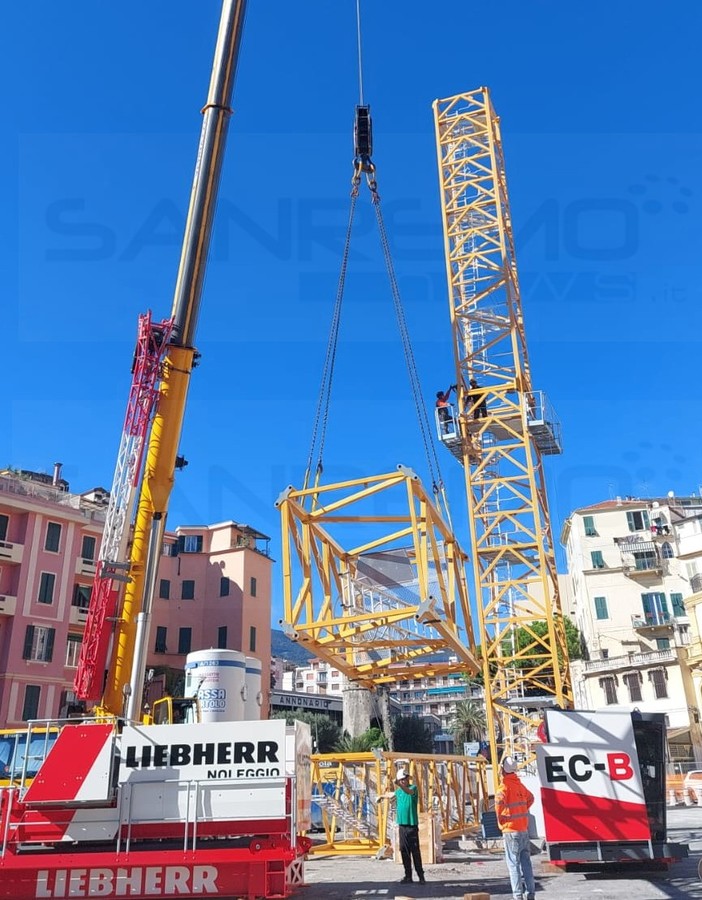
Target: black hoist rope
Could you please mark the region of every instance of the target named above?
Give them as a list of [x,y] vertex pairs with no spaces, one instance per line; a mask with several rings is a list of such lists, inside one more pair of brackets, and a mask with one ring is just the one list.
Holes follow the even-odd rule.
[[424,401],[420,381],[394,266],[390,244],[385,225],[376,183],[374,179],[369,181],[372,199],[392,295],[394,308],[410,383],[412,395],[425,453],[427,464],[432,481],[432,489],[437,500],[441,497],[450,524],[450,515],[440,466],[433,438],[433,433]]
[[372,124],[369,105],[364,104],[362,66],[360,0],[356,0],[356,9],[359,86],[359,103],[356,108],[354,128],[354,173],[352,181],[351,202],[337,288],[336,297],[314,422],[311,443],[304,480],[303,489],[307,490],[310,485],[316,448],[315,487],[319,482],[323,469],[323,454],[325,444],[343,301],[354,215],[362,174],[364,174],[370,190],[387,271],[414,404],[424,448],[425,456],[437,505],[443,505],[450,526],[451,522],[449,507],[427,410],[425,405],[392,257],[391,249],[383,217],[372,158]]
[[303,486],[305,491],[309,486],[314,460],[315,448],[317,448],[317,459],[315,467],[315,483],[318,482],[323,470],[323,455],[328,423],[331,394],[340,326],[341,314],[350,249],[350,244],[360,177],[354,174],[348,221],[337,287],[336,296],[319,393],[318,396],[311,442]]

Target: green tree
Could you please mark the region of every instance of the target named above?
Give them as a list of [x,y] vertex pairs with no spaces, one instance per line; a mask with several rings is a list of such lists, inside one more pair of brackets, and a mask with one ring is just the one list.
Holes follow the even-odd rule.
[[404,752],[428,754],[433,752],[433,739],[431,733],[423,721],[416,715],[410,716],[398,716],[392,720],[393,742],[393,749],[397,752]]
[[[514,636],[514,646],[517,652],[529,649],[526,656],[541,656],[545,653],[543,646],[539,643],[535,643],[535,638],[542,639],[547,635],[548,627],[545,620],[536,620],[530,624],[529,628],[523,627],[516,629]],[[563,617],[568,655],[570,660],[582,658],[582,638],[576,625],[567,617]],[[512,638],[503,640],[503,651],[508,655],[513,655]],[[517,668],[528,668],[532,664],[526,659],[514,661],[512,665]],[[562,662],[561,653],[559,648],[559,662]]]
[[470,699],[458,701],[449,727],[454,738],[454,744],[458,751],[462,751],[463,743],[482,740],[486,737],[486,716],[484,702]]
[[280,711],[273,714],[272,718],[282,718],[286,720],[287,724],[291,724],[296,720],[309,724],[313,743],[313,753],[332,753],[342,736],[342,728],[328,716],[307,711],[291,712]]

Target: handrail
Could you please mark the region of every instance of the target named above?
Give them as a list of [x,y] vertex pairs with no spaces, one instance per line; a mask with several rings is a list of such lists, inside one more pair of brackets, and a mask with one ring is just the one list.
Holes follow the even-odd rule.
[[13,786],[5,788],[0,788],[0,826],[2,829],[2,837],[0,845],[0,858],[4,858],[8,844],[10,824],[11,820],[11,813],[17,788]]
[[[214,785],[215,781],[211,779],[196,779],[182,780],[177,778],[167,779],[153,779],[122,783],[116,840],[116,851],[121,853],[122,829],[126,826],[126,834],[124,852],[129,853],[131,848],[133,817],[132,813],[134,790],[135,786],[176,784],[187,787],[187,795],[185,815],[183,819],[183,852],[188,851],[189,847],[193,852],[197,849],[198,825],[203,820],[198,814],[198,804],[202,785]],[[266,779],[265,784],[277,783],[283,786],[289,781],[291,782],[290,803],[290,814],[286,813],[285,818],[290,820],[290,838],[292,842],[296,835],[297,815],[296,802],[297,804],[296,777],[282,775],[275,778]],[[216,779],[217,787],[232,785],[243,788],[262,785],[260,779],[230,779]],[[164,822],[176,822],[180,819],[163,819]],[[192,837],[189,843],[188,832],[192,827]],[[126,815],[123,813],[126,803]]]

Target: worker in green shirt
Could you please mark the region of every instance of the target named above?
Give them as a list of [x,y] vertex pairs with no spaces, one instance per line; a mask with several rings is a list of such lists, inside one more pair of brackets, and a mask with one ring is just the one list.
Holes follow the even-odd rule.
[[396,791],[378,795],[378,802],[383,800],[396,801],[396,821],[399,827],[399,839],[401,856],[405,872],[405,876],[400,883],[404,884],[412,882],[412,861],[420,884],[424,884],[425,880],[419,841],[418,820],[418,790],[416,784],[410,784],[409,774],[404,768],[400,768],[397,772],[395,783],[397,787]]

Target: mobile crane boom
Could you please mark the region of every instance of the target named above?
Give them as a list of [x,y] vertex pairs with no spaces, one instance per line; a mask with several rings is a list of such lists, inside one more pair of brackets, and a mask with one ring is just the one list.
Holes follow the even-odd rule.
[[203,121],[172,309],[172,330],[164,355],[163,371],[149,439],[132,537],[127,584],[121,610],[117,618],[102,703],[104,711],[134,719],[140,712],[151,612],[168,506],[174,480],[178,449],[191,373],[196,362],[195,335],[230,112],[230,104],[244,21],[246,0],[224,0],[207,100],[203,110]]

